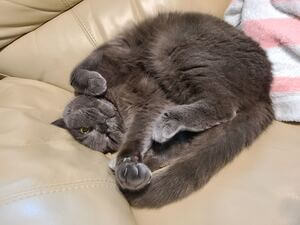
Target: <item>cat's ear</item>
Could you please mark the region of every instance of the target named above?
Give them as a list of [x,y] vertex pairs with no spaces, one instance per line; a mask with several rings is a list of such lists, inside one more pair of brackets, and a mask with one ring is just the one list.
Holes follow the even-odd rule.
[[58,119],[51,123],[52,124],[61,128],[62,128],[66,129],[66,125],[63,119],[61,118]]

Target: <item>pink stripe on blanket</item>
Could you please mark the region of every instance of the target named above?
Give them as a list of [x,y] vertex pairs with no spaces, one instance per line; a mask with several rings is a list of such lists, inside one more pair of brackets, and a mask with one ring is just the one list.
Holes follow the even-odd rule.
[[277,77],[275,76],[272,84],[271,91],[274,92],[291,92],[300,91],[300,76],[298,77]]
[[246,34],[251,37],[256,41],[264,48],[268,48],[275,47],[281,45],[300,45],[300,20],[293,18],[285,18],[277,19],[273,19],[269,19],[255,20],[246,21],[243,25],[243,29]]

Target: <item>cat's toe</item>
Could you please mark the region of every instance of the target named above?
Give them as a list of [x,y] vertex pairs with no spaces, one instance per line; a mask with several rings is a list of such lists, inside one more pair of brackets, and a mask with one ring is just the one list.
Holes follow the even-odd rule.
[[116,178],[119,185],[123,190],[135,191],[139,190],[143,188],[149,184],[151,180],[151,175],[152,175],[150,170],[145,164],[131,161],[132,160],[126,160],[126,159],[118,165],[116,169]]
[[86,95],[97,96],[102,95],[107,89],[107,83],[106,81],[99,73],[95,72],[95,75],[88,79],[88,85],[86,89],[85,88],[85,93]]
[[161,118],[156,122],[153,130],[152,139],[157,142],[162,143],[166,142],[169,140],[179,132],[181,128],[179,121],[171,118],[168,118],[167,114],[162,116],[161,117]]

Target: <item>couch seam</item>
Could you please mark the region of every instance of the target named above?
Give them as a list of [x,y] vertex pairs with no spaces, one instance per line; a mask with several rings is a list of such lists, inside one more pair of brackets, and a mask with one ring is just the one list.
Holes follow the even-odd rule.
[[141,4],[139,0],[134,0],[130,1],[130,3],[132,7],[133,13],[135,17],[136,21],[141,21],[141,18],[145,18],[145,12],[141,6]]
[[68,2],[64,0],[59,1],[66,7],[70,7],[70,6],[69,2]]
[[[54,12],[61,12],[61,10],[52,10],[48,11],[50,10],[45,10],[41,8],[28,5],[20,3],[21,2],[18,2],[6,0],[6,2],[9,2],[11,4],[18,5],[22,7],[31,9],[39,11],[43,11]],[[63,4],[64,5],[59,4],[62,2],[59,3],[59,1],[57,1],[59,5],[64,7],[67,5]]]
[[9,75],[7,75],[0,72],[0,76],[3,76],[3,78],[8,77],[12,77]]
[[[73,8],[73,6],[70,10],[71,14],[72,15],[74,19],[80,27],[89,41],[92,45],[94,47],[98,46],[97,45],[96,39],[95,38],[92,34],[90,30],[86,27],[84,23],[77,14]],[[68,0],[61,0],[65,2],[65,4],[69,5],[70,4],[66,1]]]
[[61,87],[55,84],[51,83],[47,81],[40,80],[31,78],[22,77],[8,74],[4,74],[0,72],[0,75],[6,76],[4,78],[6,77],[11,78],[21,79],[33,81],[37,81],[42,83],[50,85],[60,89],[66,91],[70,93],[74,93],[73,92],[68,90],[68,89]]
[[[71,9],[71,8],[65,8],[67,9],[63,9],[60,11],[56,11],[59,13],[53,17],[41,23],[36,27],[32,30],[28,32],[22,33],[21,35],[17,35],[16,37],[0,48],[0,50],[3,50],[4,49],[15,42],[19,39],[28,34],[32,32],[34,32],[41,27],[50,21],[54,19],[64,13]],[[76,3],[72,8],[78,4],[81,2],[82,2],[82,0],[80,0],[80,2]],[[64,4],[62,5],[66,6],[68,5]]]
[[[87,179],[83,179],[72,182],[64,183],[57,183],[45,185],[41,185],[33,187],[25,191],[19,192],[15,194],[9,195],[11,196],[15,196],[20,194],[24,194],[35,191],[36,190],[46,188],[50,188],[62,186],[69,185],[79,185],[83,183],[94,182],[100,182],[115,183],[112,181],[107,180],[109,179],[93,178],[85,178]],[[7,198],[9,198],[8,196]]]
[[[58,193],[69,191],[97,188],[104,187],[111,187],[115,186],[113,182],[97,181],[98,182],[93,182],[90,184],[82,183],[84,184],[69,184],[61,185],[61,187],[51,187],[47,189],[49,190],[42,190],[29,191],[26,193],[24,192],[20,194],[1,200],[0,205],[0,207],[3,206],[10,204],[14,202],[19,201],[26,199],[49,194]],[[111,188],[108,189],[111,190]]]
[[85,25],[84,22],[82,22],[78,15],[76,13],[73,9],[71,9],[71,13],[73,17],[77,22],[83,31],[84,31],[85,35],[88,39],[94,48],[95,47],[97,46],[96,41],[96,40],[88,29]]

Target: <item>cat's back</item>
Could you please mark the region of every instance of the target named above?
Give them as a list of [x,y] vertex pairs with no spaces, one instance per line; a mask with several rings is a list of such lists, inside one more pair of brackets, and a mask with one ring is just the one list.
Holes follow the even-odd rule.
[[[202,48],[202,51],[208,50],[212,52],[224,52],[228,49],[234,50],[243,48],[244,47],[250,48],[252,47],[256,48],[258,45],[240,31],[236,29],[222,20],[213,16],[207,14],[188,12],[167,12],[165,13],[160,13],[153,17],[148,18],[141,23],[125,31],[124,36],[130,43],[130,47],[141,47],[148,51],[156,47],[160,49],[165,49],[196,44],[197,46]],[[221,46],[223,48],[217,48]]]
[[[199,85],[206,83],[225,86],[233,92],[241,96],[260,95],[260,93],[268,93],[272,79],[271,72],[271,66],[264,51],[260,48],[258,44],[248,37],[243,33],[220,19],[209,15],[198,13],[182,13],[173,12],[169,13],[162,13],[152,18],[148,19],[136,27],[131,37],[136,46],[142,53],[140,57],[146,70],[156,78],[169,97],[180,101],[185,102],[196,93],[200,91]],[[187,89],[191,90],[184,95],[177,93],[182,93],[183,89]],[[245,90],[239,90],[235,88],[243,86]]]
[[135,69],[142,71],[142,76],[148,76],[154,78],[167,97],[178,104],[185,104],[194,101],[193,97],[199,94],[204,86],[224,86],[231,92],[240,98],[253,96],[253,100],[257,97],[268,93],[272,79],[271,70],[271,66],[264,51],[260,48],[258,44],[252,40],[243,33],[220,19],[209,15],[198,13],[187,13],[172,12],[168,13],[161,13],[156,16],[149,18],[135,26],[124,31],[119,37],[122,43],[126,42],[126,48],[129,54],[125,61],[130,61],[129,65],[134,65]]

